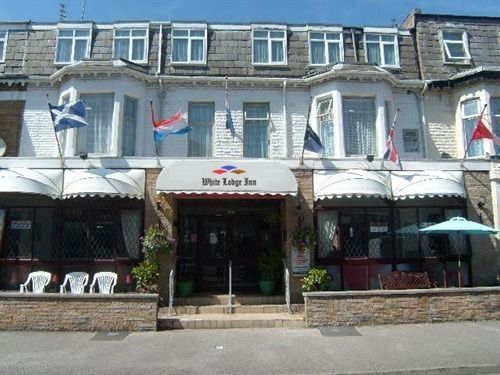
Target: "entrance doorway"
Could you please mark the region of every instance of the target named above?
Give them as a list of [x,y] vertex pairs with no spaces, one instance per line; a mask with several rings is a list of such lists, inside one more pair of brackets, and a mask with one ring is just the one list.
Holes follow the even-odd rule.
[[280,202],[275,200],[264,201],[250,200],[225,201],[187,200],[179,202],[179,240],[177,271],[178,279],[192,279],[194,283],[194,290],[200,292],[227,292],[229,284],[229,262],[232,261],[232,287],[234,292],[247,292],[258,291],[258,280],[257,259],[261,252],[271,248],[280,248]]

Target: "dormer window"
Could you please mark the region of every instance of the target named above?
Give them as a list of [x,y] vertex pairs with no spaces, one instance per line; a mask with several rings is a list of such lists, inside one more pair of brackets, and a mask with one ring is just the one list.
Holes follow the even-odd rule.
[[57,44],[55,63],[68,64],[80,61],[85,58],[89,58],[90,52],[90,41],[91,33],[89,29],[58,29]]
[[465,63],[469,63],[470,57],[469,50],[468,52],[467,33],[463,30],[442,30],[441,32],[443,49],[444,61],[447,62]]
[[366,63],[375,64],[382,67],[399,67],[398,47],[397,40],[397,35],[389,34],[365,34],[366,58]]
[[206,64],[207,38],[207,28],[203,29],[174,29],[172,32],[172,63],[198,64]]
[[4,62],[5,60],[5,54],[7,42],[8,35],[7,31],[0,31],[0,62]]
[[309,33],[310,55],[310,65],[319,65],[334,64],[343,60],[342,41],[342,32],[318,32],[314,31]]
[[123,29],[115,29],[114,34],[114,47],[113,58],[116,59],[122,58],[137,63],[146,63],[147,61],[148,29],[138,28]]
[[253,46],[253,64],[258,65],[260,64],[265,65],[286,65],[286,58],[287,54],[286,45],[286,30],[253,30],[252,36]]

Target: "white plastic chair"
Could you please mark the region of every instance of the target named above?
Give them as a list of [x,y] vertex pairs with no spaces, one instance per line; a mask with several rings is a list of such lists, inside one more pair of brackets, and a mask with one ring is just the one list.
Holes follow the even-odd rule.
[[29,273],[27,281],[23,284],[20,284],[20,293],[28,292],[28,286],[31,281],[32,287],[32,293],[44,293],[45,287],[50,283],[51,279],[51,273],[44,271],[36,271]]
[[84,272],[71,272],[67,274],[66,273],[64,281],[62,285],[60,285],[60,293],[66,293],[66,284],[69,283],[70,288],[70,292],[76,294],[83,294],[85,287],[88,283],[89,278],[89,274]]
[[90,293],[95,293],[95,285],[97,281],[100,294],[114,294],[114,288],[117,282],[117,274],[113,272],[99,272],[94,274],[93,280],[90,289]]

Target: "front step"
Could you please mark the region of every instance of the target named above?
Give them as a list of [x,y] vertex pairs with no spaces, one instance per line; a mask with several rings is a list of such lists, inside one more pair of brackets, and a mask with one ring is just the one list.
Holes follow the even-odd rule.
[[160,315],[158,321],[158,330],[185,329],[217,329],[240,328],[304,328],[304,322],[303,314],[292,315],[285,313],[261,313],[257,314],[248,313],[244,314],[200,314],[172,316],[171,317]]
[[[231,310],[233,314],[260,314],[264,313],[271,314],[283,314],[288,313],[287,306],[282,304],[265,304],[263,305],[233,305]],[[223,314],[228,312],[228,305],[209,305],[201,306],[195,305],[193,306],[185,305],[183,306],[174,306],[172,310],[172,315],[184,315],[207,314]],[[304,313],[304,304],[292,304],[291,307],[292,313]],[[162,307],[158,313],[162,316],[168,316],[168,308]]]
[[[191,297],[175,297],[175,305],[180,306],[186,305],[191,306],[221,305],[227,306],[229,299],[228,294],[198,294]],[[232,294],[232,305],[252,305],[275,304],[285,304],[285,300],[284,296],[278,295],[270,296],[254,295],[250,294],[236,295]]]

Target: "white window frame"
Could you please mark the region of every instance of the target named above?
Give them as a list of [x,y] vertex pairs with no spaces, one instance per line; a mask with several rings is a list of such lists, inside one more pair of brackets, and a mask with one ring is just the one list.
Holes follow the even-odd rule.
[[[442,46],[443,56],[443,61],[446,63],[469,63],[471,59],[468,46],[468,38],[466,30],[460,29],[445,29],[440,29],[440,38]],[[448,44],[461,44],[463,47],[465,52],[465,56],[461,57],[452,57],[449,49]],[[453,33],[462,33],[462,41],[450,40],[445,40],[444,32]]]
[[[270,145],[271,139],[270,135],[271,115],[271,107],[270,102],[244,102],[243,105],[243,137],[245,137],[245,130],[247,126],[253,126],[246,123],[256,121],[267,121],[266,130],[266,143],[265,148],[266,146],[266,156],[262,157],[262,159],[270,159]],[[267,116],[262,118],[258,117],[246,117],[246,107],[254,105],[267,105]],[[247,155],[242,157],[248,157]],[[252,158],[254,157],[249,157]]]
[[[145,27],[115,27],[113,34],[113,49],[112,53],[113,59],[115,59],[114,54],[115,56],[115,43],[117,39],[129,39],[129,53],[127,59],[128,60],[135,63],[147,63],[148,61],[149,32],[149,28]],[[133,52],[133,40],[144,40],[144,57],[140,60],[132,60]],[[116,33],[118,31],[128,31],[130,35],[126,36],[117,36]],[[133,36],[133,31],[145,31],[145,36]]]
[[[380,67],[400,68],[399,50],[398,43],[398,33],[371,32],[367,32],[366,30],[363,36],[364,40],[365,52],[365,62],[369,64],[368,57],[368,51],[367,44],[378,44],[379,46],[381,60]],[[386,64],[385,60],[384,45],[393,45],[395,53],[395,64]],[[368,35],[373,36],[378,36],[379,40],[377,41],[368,41],[367,38]],[[381,36],[392,36],[394,41],[383,41]]]
[[[337,130],[335,125],[333,111],[334,101],[333,96],[329,95],[324,97],[318,97],[316,101],[316,113],[315,113],[317,125],[317,133],[323,145],[323,149],[322,154],[323,157],[331,158],[335,157],[336,153],[336,146]],[[332,140],[332,146],[331,144],[332,151],[332,155],[326,155],[328,147],[328,145],[323,137],[323,119],[329,116],[332,123],[332,133],[333,131]],[[328,111],[324,113],[320,112],[321,105],[326,102],[329,102]]]
[[[252,47],[252,64],[258,66],[285,66],[288,64],[287,59],[287,32],[286,28],[273,28],[259,27],[255,27],[251,29]],[[255,40],[267,40],[268,56],[268,62],[254,62],[254,50]],[[282,41],[283,51],[283,61],[275,62],[271,62],[272,54],[272,41]],[[283,32],[283,37],[281,38],[271,37],[271,32]],[[255,32],[267,32],[267,37],[254,37]]]
[[[476,124],[481,112],[480,105],[481,105],[481,101],[479,97],[474,97],[469,99],[461,101],[460,104],[461,125],[463,137],[464,146],[464,150],[468,152],[467,147],[468,145],[467,134],[464,122],[468,120],[474,119]],[[465,104],[469,102],[476,102],[476,114],[472,115],[465,115],[464,111],[465,109]],[[474,155],[473,156],[465,155],[466,158],[482,158],[486,150],[484,141],[482,139],[478,141],[482,143],[483,152],[482,154]],[[472,138],[472,133],[471,136]]]
[[[76,62],[75,57],[75,40],[86,40],[87,44],[84,58],[90,58],[90,48],[92,36],[92,27],[67,27],[59,27],[57,30],[56,46],[55,50],[54,63],[57,65],[63,65],[70,64]],[[57,61],[57,59],[59,44],[60,39],[72,39],[71,52],[71,57],[70,61]],[[72,31],[72,37],[60,37],[60,31]],[[76,31],[88,31],[88,36],[82,37],[84,36],[76,36]]]
[[[339,61],[335,63],[343,62],[344,60],[343,30],[341,29],[328,30],[318,29],[318,30],[312,28],[309,32],[309,66],[321,66],[328,65],[333,63],[329,54],[328,44],[332,43],[338,43],[339,47]],[[320,42],[322,41],[324,42],[325,60],[325,64],[313,64],[312,59],[312,42]],[[323,39],[313,39],[310,34],[317,34],[323,34]],[[339,39],[327,39],[327,34],[338,34]]]
[[2,32],[5,35],[2,37],[0,37],[0,41],[3,42],[3,51],[0,51],[0,62],[5,62],[6,52],[8,36],[8,31],[0,30],[0,36]]
[[[173,26],[171,33],[172,44],[171,51],[171,63],[174,65],[207,65],[207,27],[200,27],[178,26]],[[188,39],[187,54],[187,61],[174,61],[174,39]],[[191,40],[203,40],[203,60],[191,60]],[[196,36],[191,36],[191,31],[204,31],[204,37]],[[180,30],[189,32],[187,36],[174,36],[175,32]]]

